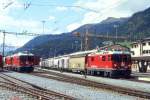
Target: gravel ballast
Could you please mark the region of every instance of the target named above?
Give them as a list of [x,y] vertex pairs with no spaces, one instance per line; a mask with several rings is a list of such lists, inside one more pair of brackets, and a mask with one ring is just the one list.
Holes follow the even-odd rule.
[[[150,84],[148,83],[144,83],[127,80],[117,79],[108,78],[91,76],[88,75],[86,78],[88,80],[97,82],[111,85],[116,86],[118,86],[132,89],[141,91],[145,92],[149,92],[150,94]],[[77,74],[71,73],[62,72],[64,73],[61,73],[69,76],[71,76],[85,79],[84,75]],[[59,71],[50,70],[50,71],[60,73]],[[48,71],[47,69],[46,71]]]
[[26,74],[19,73],[13,72],[8,72],[4,74],[10,75],[19,79],[24,80],[30,83],[35,84],[38,86],[51,90],[57,92],[68,95],[72,96],[78,99],[85,100],[135,100],[139,99],[138,97],[130,96],[122,94],[120,94],[116,92],[109,91],[101,89],[97,89],[84,86],[82,86],[74,84],[63,82],[58,81],[50,79],[34,76]]
[[0,87],[0,100],[38,100],[25,94],[20,93],[13,91],[3,88]]

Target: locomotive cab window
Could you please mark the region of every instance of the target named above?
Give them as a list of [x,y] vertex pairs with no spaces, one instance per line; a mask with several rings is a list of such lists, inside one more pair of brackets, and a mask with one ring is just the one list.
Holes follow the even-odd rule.
[[106,57],[104,56],[102,56],[102,61],[105,61],[106,59]]
[[94,57],[91,57],[91,61],[94,61]]
[[117,62],[121,62],[120,55],[116,54],[114,54],[113,57],[113,61]]
[[111,61],[111,55],[108,55],[108,61]]

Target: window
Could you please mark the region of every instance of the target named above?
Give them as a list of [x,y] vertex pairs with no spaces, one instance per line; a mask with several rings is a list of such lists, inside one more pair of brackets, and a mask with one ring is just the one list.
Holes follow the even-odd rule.
[[108,61],[111,61],[111,55],[108,55]]
[[104,56],[102,56],[102,61],[105,61],[106,59],[106,57]]
[[134,44],[133,47],[133,48],[137,48],[138,46],[138,44]]
[[133,56],[134,54],[135,56],[135,52],[133,51],[131,51]]
[[93,58],[92,56],[91,61],[94,61],[94,57]]
[[98,56],[98,61],[100,61],[100,58],[102,57]]
[[147,43],[150,45],[150,42]]
[[143,46],[147,45],[145,44],[147,43],[142,43]]
[[143,50],[143,54],[147,53],[145,52],[147,51]]
[[114,54],[113,57],[113,61],[117,62],[121,62],[121,58],[119,54]]
[[136,45],[133,46],[136,48]]
[[148,50],[146,50],[146,54],[148,54]]

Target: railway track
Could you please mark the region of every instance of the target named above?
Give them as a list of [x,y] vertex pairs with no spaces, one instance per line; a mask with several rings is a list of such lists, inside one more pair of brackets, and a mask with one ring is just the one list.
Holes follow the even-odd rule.
[[135,90],[127,88],[116,86],[111,85],[107,84],[101,83],[96,82],[84,79],[75,77],[73,77],[59,73],[54,72],[50,71],[48,71],[38,70],[41,72],[36,72],[30,73],[33,75],[47,78],[56,80],[66,82],[73,83],[85,86],[93,87],[98,88],[105,89],[117,92],[124,94],[131,95],[129,96],[134,96],[142,98],[150,99],[150,94],[149,92],[145,92],[137,90]]
[[30,83],[26,82],[10,76],[3,73],[0,73],[0,78],[4,80],[5,81],[1,81],[0,83],[0,87],[7,88],[11,90],[17,91],[23,93],[28,94],[40,100],[75,100],[75,98],[73,98],[73,97],[62,94],[52,91],[45,89]]
[[139,77],[150,77],[150,72],[145,73],[134,72],[130,75],[134,76]]

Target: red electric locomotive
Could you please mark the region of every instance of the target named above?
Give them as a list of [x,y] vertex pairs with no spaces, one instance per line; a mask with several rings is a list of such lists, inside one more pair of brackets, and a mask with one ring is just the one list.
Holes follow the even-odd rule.
[[3,65],[3,57],[4,56],[0,55],[0,67],[4,66]]
[[11,66],[12,64],[12,57],[11,56],[7,56],[6,58],[5,56],[5,65],[7,66]]
[[5,59],[5,63],[8,68],[12,70],[15,70],[21,72],[32,72],[34,70],[34,66],[39,64],[39,58],[38,57],[33,55],[34,54],[31,54],[27,53],[29,54],[23,53],[17,53],[19,54],[15,54],[11,56],[6,57]]
[[108,77],[118,77],[122,76],[129,77],[131,73],[131,57],[129,52],[121,51],[104,51],[100,52],[87,55],[86,60],[86,65],[87,73],[90,74],[98,74]]

